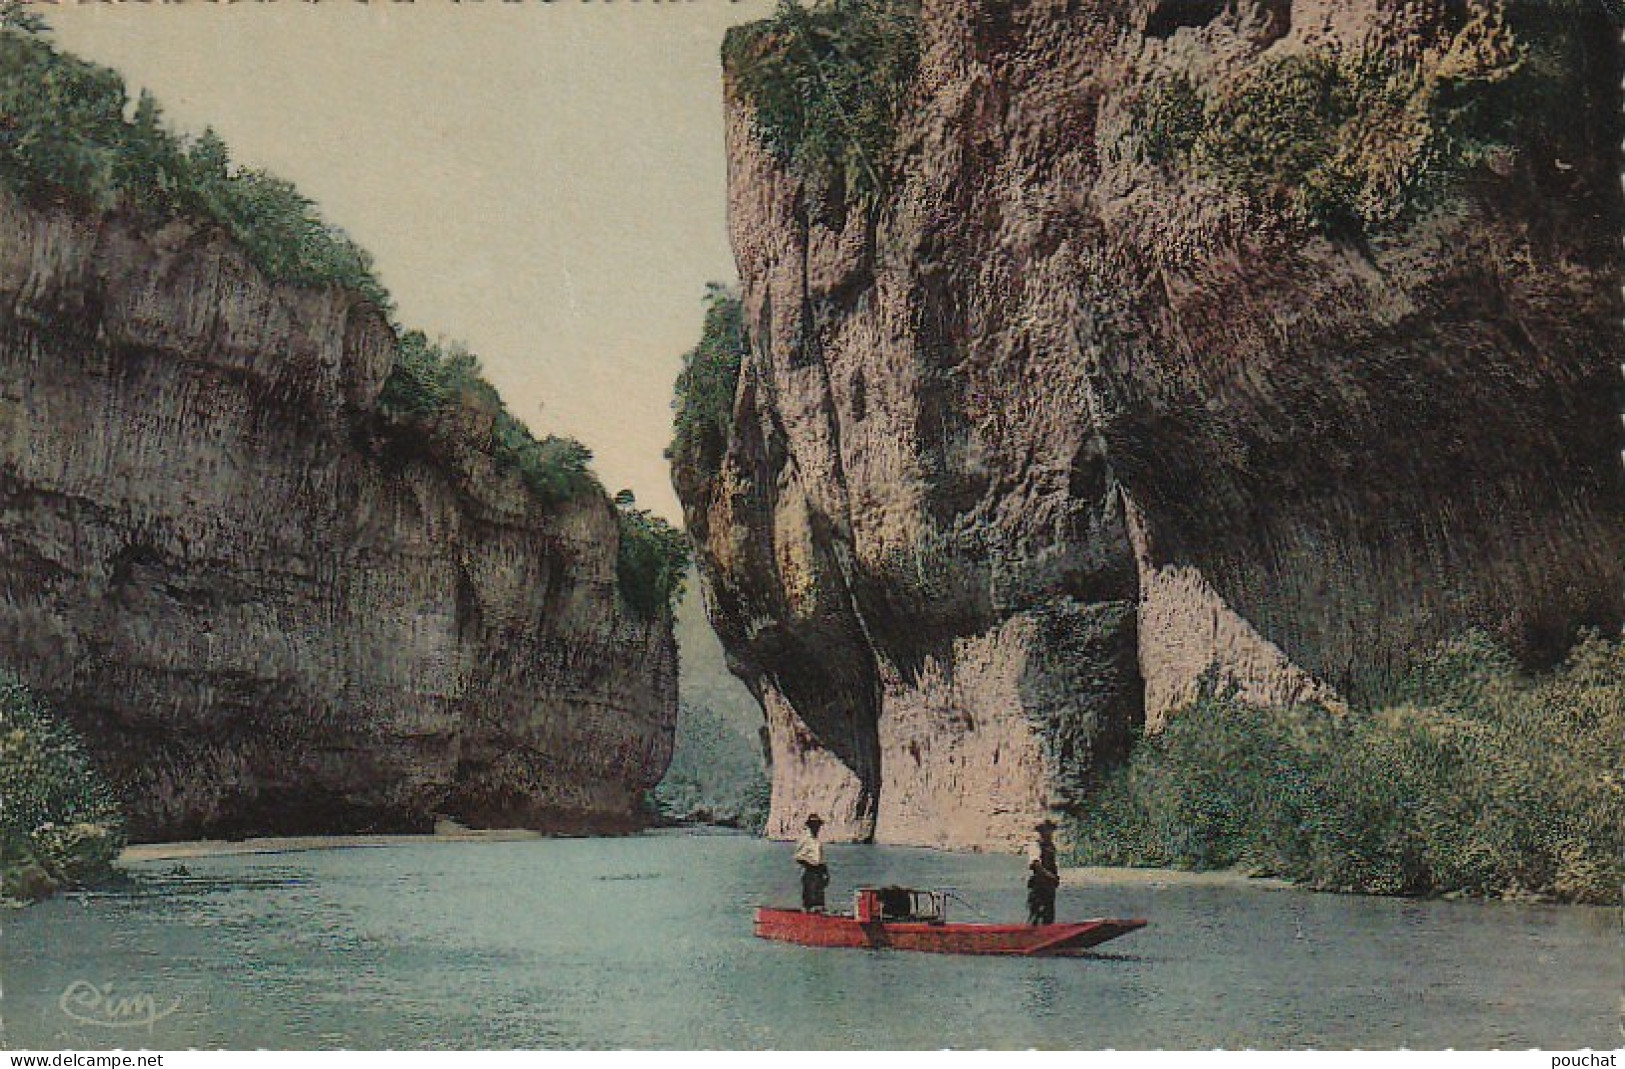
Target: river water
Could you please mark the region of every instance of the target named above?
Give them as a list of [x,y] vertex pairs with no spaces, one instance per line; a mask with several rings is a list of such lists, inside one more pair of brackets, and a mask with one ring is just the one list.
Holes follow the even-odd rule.
[[[801,948],[752,938],[753,907],[796,898],[790,847],[731,835],[665,832],[627,838],[413,845],[220,858],[136,864],[133,884],[123,892],[61,897],[3,918],[4,1046],[25,1049],[134,1047],[329,1048],[1081,1048],[1616,1047],[1620,1041],[1621,946],[1615,910],[1467,902],[1422,902],[1139,879],[1062,886],[1059,916],[1147,916],[1152,925],[1081,959],[1001,959]],[[986,916],[1017,920],[1024,910],[1020,859],[874,847],[831,846],[832,903],[859,881],[951,887]],[[981,919],[961,905],[958,919]]]

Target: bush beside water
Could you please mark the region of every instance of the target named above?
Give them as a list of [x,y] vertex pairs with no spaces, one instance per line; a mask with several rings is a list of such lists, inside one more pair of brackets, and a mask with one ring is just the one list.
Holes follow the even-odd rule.
[[1402,895],[1453,894],[1536,897],[1581,903],[1619,903],[1625,843],[1625,644],[1591,635],[1579,643],[1562,666],[1550,674],[1529,678],[1490,639],[1476,633],[1444,647],[1417,671],[1396,703],[1380,710],[1340,713],[1313,706],[1289,711],[1252,706],[1213,689],[1175,716],[1160,735],[1143,740],[1127,765],[1108,774],[1074,827],[1073,863],[1210,869],[1236,867],[1255,875],[1283,877],[1316,889]]
[[112,876],[112,863],[124,844],[123,822],[112,794],[93,768],[75,732],[47,710],[15,676],[0,671],[0,883],[4,898],[26,901],[44,897],[59,889],[91,886]]

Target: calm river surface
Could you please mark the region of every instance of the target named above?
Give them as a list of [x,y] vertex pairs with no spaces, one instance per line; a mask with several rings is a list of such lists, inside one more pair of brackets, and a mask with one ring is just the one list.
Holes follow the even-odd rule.
[[[798,948],[751,937],[752,908],[795,899],[790,847],[740,836],[658,832],[634,838],[453,843],[186,860],[187,875],[170,875],[174,862],[141,863],[127,892],[63,897],[4,917],[4,1045],[20,1049],[146,1047],[942,1048],[1615,1047],[1620,1043],[1621,949],[1617,912],[1603,909],[1370,899],[1258,888],[1124,882],[1062,887],[1060,916],[1145,915],[1153,924],[1085,959],[1017,960]],[[1023,915],[1021,860],[890,848],[832,846],[832,903],[862,880],[949,886],[999,920]],[[78,981],[126,998],[149,994],[162,1017],[148,1029],[81,1024],[63,1010],[63,993]]]

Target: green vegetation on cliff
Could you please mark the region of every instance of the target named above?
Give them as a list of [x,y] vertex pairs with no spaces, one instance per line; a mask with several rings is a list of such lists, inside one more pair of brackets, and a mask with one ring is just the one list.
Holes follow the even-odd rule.
[[710,476],[718,471],[732,435],[733,406],[740,372],[749,344],[744,325],[742,303],[737,294],[717,283],[710,283],[705,298],[706,309],[699,344],[683,357],[683,366],[674,386],[674,439],[666,455]]
[[1180,74],[1154,82],[1134,105],[1139,152],[1153,164],[1193,168],[1246,196],[1250,202],[1285,219],[1334,232],[1376,233],[1404,224],[1435,203],[1474,167],[1506,168],[1515,161],[1521,105],[1549,89],[1554,78],[1536,34],[1523,39],[1501,17],[1480,11],[1418,55],[1313,51],[1273,57],[1233,82],[1200,87]]
[[753,111],[757,129],[764,142],[822,197],[837,203],[882,197],[892,177],[896,131],[919,60],[919,10],[917,0],[830,0],[808,7],[796,0],[782,0],[773,18],[731,30],[723,48],[725,66]]
[[374,275],[370,256],[338,229],[324,222],[314,204],[288,183],[260,170],[232,166],[226,146],[211,130],[192,140],[165,129],[159,105],[144,91],[129,118],[127,88],[118,73],[55,50],[45,38],[44,20],[16,3],[0,8],[0,181],[27,198],[97,211],[124,210],[156,218],[188,214],[211,219],[227,230],[271,279],[302,285],[335,284],[360,292],[387,310],[390,300]]
[[44,707],[14,675],[0,671],[0,877],[4,898],[27,900],[42,897],[62,887],[84,887],[107,878],[124,839],[123,824],[114,797],[91,764],[77,735]]
[[478,358],[460,344],[443,345],[429,340],[421,331],[407,331],[400,336],[396,360],[380,396],[380,408],[387,416],[426,440],[440,434],[459,439],[470,436],[466,415],[485,414],[473,424],[490,426],[488,448],[502,465],[517,472],[534,495],[545,503],[555,504],[603,490],[590,469],[592,452],[575,440],[550,436],[539,440],[509,412],[497,391],[482,375]]
[[648,511],[638,508],[631,490],[622,490],[615,497],[620,534],[617,565],[618,582],[624,600],[633,612],[650,619],[663,609],[674,608],[685,592],[685,578],[691,563],[691,546],[686,534]]
[[1398,700],[1379,711],[1338,713],[1314,707],[1289,711],[1257,708],[1224,694],[1209,694],[1173,717],[1164,732],[1140,743],[1128,764],[1108,775],[1075,829],[1077,863],[1244,869],[1324,889],[1393,894],[1535,895],[1576,902],[1619,902],[1625,844],[1625,643],[1589,636],[1551,674],[1529,678],[1488,638],[1474,634],[1444,647],[1415,674]]
[[679,692],[681,696],[672,759],[663,779],[651,793],[651,802],[664,820],[727,826],[759,832],[766,824],[770,791],[764,722],[761,706],[739,679],[727,668],[727,656],[699,598],[688,598],[679,608],[673,625],[679,648]]
[[[481,449],[481,428],[490,427],[484,444],[500,466],[517,473],[535,498],[555,505],[603,490],[590,468],[592,453],[574,439],[551,436],[537,440],[523,423],[511,415],[495,388],[482,376],[478,358],[461,345],[436,343],[417,330],[401,334],[396,361],[380,395],[380,410],[397,432],[404,430],[419,444],[441,440]],[[686,536],[646,510],[637,509],[631,492],[622,490],[615,498],[618,532],[617,577],[622,600],[636,615],[651,619],[680,600],[691,551]]]

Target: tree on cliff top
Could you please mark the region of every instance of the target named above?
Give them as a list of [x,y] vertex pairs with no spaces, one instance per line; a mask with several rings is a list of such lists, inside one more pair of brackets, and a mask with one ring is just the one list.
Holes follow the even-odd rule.
[[704,317],[699,344],[683,357],[683,365],[674,385],[674,437],[666,456],[707,472],[717,471],[732,435],[733,403],[744,358],[749,348],[743,320],[743,305],[737,293],[714,281],[707,286]]
[[882,201],[892,178],[895,135],[917,67],[919,51],[919,8],[916,0],[830,0],[809,8],[796,0],[781,0],[774,18],[732,31],[724,44],[724,61],[753,110],[756,127],[765,144],[788,162],[819,199],[841,204],[863,200]]
[[211,130],[190,141],[166,130],[157,101],[144,91],[127,120],[128,91],[118,73],[58,51],[45,38],[46,24],[14,3],[0,10],[0,181],[29,199],[98,211],[121,209],[160,218],[187,214],[209,219],[223,226],[270,278],[300,285],[339,285],[359,292],[386,310],[391,300],[374,275],[370,256],[337,228],[325,223],[313,203],[290,184],[260,170],[231,167],[228,148]]
[[[483,375],[479,359],[462,344],[433,342],[416,330],[401,332],[395,362],[380,395],[379,408],[388,420],[428,443],[440,438],[491,453],[500,466],[516,471],[529,490],[540,500],[553,505],[603,490],[590,468],[592,452],[574,439],[551,436],[537,439],[524,423],[510,413],[495,387]],[[485,412],[490,428],[488,441],[468,441],[467,420],[460,418],[469,411]]]

